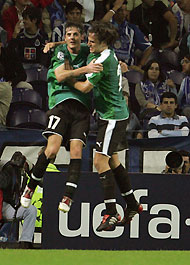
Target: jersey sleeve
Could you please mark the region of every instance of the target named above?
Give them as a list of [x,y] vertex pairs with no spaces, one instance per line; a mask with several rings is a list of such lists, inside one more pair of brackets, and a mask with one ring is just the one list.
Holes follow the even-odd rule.
[[103,73],[104,72],[98,72],[100,73],[96,73],[86,74],[86,76],[87,80],[94,86],[102,79]]
[[60,50],[59,46],[55,49],[54,56],[52,57],[51,64],[51,68],[54,70],[61,65],[64,64],[65,60],[65,55],[63,50]]

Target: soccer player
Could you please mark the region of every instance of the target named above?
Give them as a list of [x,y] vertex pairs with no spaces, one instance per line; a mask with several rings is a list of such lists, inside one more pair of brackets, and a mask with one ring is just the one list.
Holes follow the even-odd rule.
[[[69,77],[77,77],[81,80],[85,80],[84,73],[96,72],[102,70],[101,64],[91,64],[86,66],[86,60],[90,50],[86,44],[81,44],[83,29],[82,25],[74,22],[69,22],[66,26],[66,35],[65,39],[66,43],[57,47],[51,61],[51,64],[48,73],[48,92],[49,98],[48,125],[43,134],[48,140],[47,146],[44,152],[39,157],[33,169],[32,177],[29,183],[21,197],[21,203],[23,207],[29,207],[33,193],[40,180],[41,180],[50,161],[55,157],[59,150],[62,143],[62,141],[67,150],[70,150],[70,162],[68,170],[68,178],[66,182],[66,186],[63,198],[59,205],[59,210],[67,213],[70,209],[75,190],[76,190],[80,172],[82,153],[82,149],[86,142],[89,126],[91,99],[90,95],[76,90],[71,86],[69,86],[66,82]],[[73,70],[66,70],[72,66]]]
[[[109,48],[117,37],[117,33],[112,24],[103,22],[94,22],[89,30],[88,43],[91,53],[88,58],[89,62],[95,59],[95,62],[103,64],[103,71],[97,73],[87,74],[87,80],[84,82],[73,80],[75,88],[85,93],[86,93],[93,89],[95,101],[95,107],[99,116],[98,125],[98,130],[96,142],[96,151],[94,159],[94,164],[99,174],[99,176],[104,192],[104,200],[106,208],[106,212],[101,223],[97,228],[97,231],[109,230],[113,229],[116,225],[123,225],[129,222],[133,218],[135,214],[139,213],[143,210],[142,205],[137,202],[134,196],[127,170],[123,167],[118,158],[118,145],[125,134],[125,129],[127,125],[129,114],[124,97],[123,98],[121,83],[122,78],[120,66],[114,51]],[[128,206],[124,209],[124,218],[120,221],[121,218],[116,209],[115,188],[115,179],[120,189],[121,193]]]

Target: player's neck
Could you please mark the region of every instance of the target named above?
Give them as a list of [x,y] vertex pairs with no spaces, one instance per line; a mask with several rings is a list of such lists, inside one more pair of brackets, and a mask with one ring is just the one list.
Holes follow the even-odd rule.
[[68,51],[72,54],[78,54],[80,50],[80,47],[78,47],[72,48],[68,47]]

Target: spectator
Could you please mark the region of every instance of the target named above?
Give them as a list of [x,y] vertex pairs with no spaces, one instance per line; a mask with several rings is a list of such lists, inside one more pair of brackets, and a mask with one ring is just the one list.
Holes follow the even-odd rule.
[[144,69],[144,73],[143,80],[139,83],[136,84],[135,91],[135,95],[141,109],[140,112],[140,120],[142,120],[143,128],[145,131],[147,128],[147,122],[150,118],[152,116],[159,114],[161,109],[160,108],[160,98],[163,93],[167,91],[171,91],[177,93],[175,87],[175,85],[172,80],[168,79],[167,81],[165,76],[161,70],[161,66],[159,62],[153,59],[149,61],[146,65]]
[[[125,1],[115,1],[113,7],[110,4],[110,9],[105,15],[102,20],[106,22],[110,21],[110,19],[112,19],[112,23],[117,29],[120,38],[114,43],[113,48],[119,60],[124,61],[129,67],[130,65],[129,69],[135,69],[141,71],[141,67],[145,64],[148,58],[152,51],[151,43],[145,40],[145,38],[144,34],[140,31],[136,25],[128,23],[126,20],[126,5]],[[139,62],[137,67],[133,64],[135,64],[135,56],[134,52],[136,49],[140,49],[143,53],[142,57]]]
[[[177,28],[177,21],[175,17],[172,13],[161,1],[149,0],[142,0],[142,4],[131,11],[130,15],[130,19],[131,23],[138,25],[140,30],[142,31],[152,44],[154,48],[162,49],[169,48],[174,48],[179,44],[176,40]],[[169,31],[168,29],[169,26]]]
[[[26,182],[25,178],[22,179],[26,170],[30,174],[28,169],[27,162],[25,156],[23,156],[21,152],[15,152],[10,160],[4,164],[0,172],[0,188],[3,192],[3,201],[2,214],[3,220],[13,221],[15,219],[24,220],[23,228],[21,236],[19,240],[21,248],[32,248],[32,242],[34,234],[35,224],[37,211],[36,207],[32,205],[26,209],[19,205],[19,200],[20,196],[23,190],[23,187]],[[16,180],[14,179],[16,176]]]
[[8,40],[9,42],[12,38],[13,37],[15,38],[18,34],[20,31],[20,30],[24,28],[23,22],[23,18],[22,13],[25,9],[29,3],[29,1],[27,0],[15,0],[15,2],[13,6],[11,6],[3,12],[2,17],[3,26],[6,31],[7,31],[8,36]]
[[93,20],[94,19],[95,3],[97,1],[93,0],[89,1],[90,0],[77,0],[77,2],[83,6],[84,14],[83,13],[84,17],[84,22],[88,22]]
[[188,33],[190,30],[190,5],[189,1],[183,0],[176,0],[176,3],[173,5],[172,10],[173,14],[176,16],[178,25],[178,31],[177,36],[179,40],[180,41],[185,33]]
[[65,1],[63,0],[54,0],[51,5],[48,5],[45,9],[48,11],[51,25],[51,29],[53,30],[53,29],[66,21],[65,10]]
[[180,62],[187,54],[190,54],[190,32],[186,33],[185,33],[182,38],[179,45],[179,51],[178,56]]
[[[82,23],[82,13],[83,7],[77,2],[70,2],[65,6],[66,21],[76,22]],[[53,42],[60,42],[64,41],[65,37],[65,28],[66,22],[64,22],[59,26],[53,29],[51,40]],[[85,23],[83,24],[85,33],[83,39],[83,41],[87,41],[87,31],[89,27],[89,24]]]
[[123,91],[123,95],[126,101],[127,106],[128,106],[130,111],[129,112],[129,121],[126,128],[126,134],[125,141],[127,141],[127,139],[131,139],[135,138],[139,139],[143,138],[143,135],[141,131],[141,125],[139,120],[135,113],[131,111],[130,104],[131,106],[130,99],[129,93],[128,93],[125,91]]
[[24,10],[23,15],[24,29],[18,34],[17,38],[13,38],[10,43],[11,48],[14,48],[17,53],[21,59],[22,63],[31,64],[38,63],[43,65],[48,66],[48,55],[43,53],[43,49],[45,45],[48,41],[48,37],[46,33],[40,29],[39,25],[41,21],[41,11],[39,8],[33,7],[28,7],[28,8]]
[[0,70],[1,74],[0,75],[0,79],[10,83],[8,84],[12,86],[12,88],[18,87],[16,88],[25,88],[32,89],[34,88],[30,84],[26,82],[26,78],[27,78],[25,71],[19,57],[17,55],[14,50],[15,49],[11,49],[11,47],[2,47],[2,42],[0,38]]
[[10,105],[12,98],[12,89],[11,85],[7,82],[6,82],[2,79],[0,79],[0,131],[3,130],[5,130],[6,126],[6,119],[10,106]]
[[190,125],[186,117],[184,116],[180,116],[176,114],[177,102],[177,97],[174,93],[170,92],[165,92],[161,97],[161,106],[160,104],[161,113],[158,115],[151,118],[148,125],[148,137],[151,138],[171,137],[178,136],[187,136],[189,135]]
[[182,72],[186,75],[183,80],[180,87],[178,94],[178,102],[179,106],[182,111],[182,114],[186,116],[189,120],[190,116],[190,54],[187,54],[183,59],[181,62],[182,66]]

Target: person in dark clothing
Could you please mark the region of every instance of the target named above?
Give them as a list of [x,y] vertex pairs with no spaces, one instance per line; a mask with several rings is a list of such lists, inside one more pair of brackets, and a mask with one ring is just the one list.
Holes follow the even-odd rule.
[[1,201],[3,202],[2,206],[1,219],[1,223],[6,220],[7,221],[12,221],[15,219],[24,220],[23,228],[21,236],[19,240],[20,244],[20,248],[32,248],[32,243],[34,232],[37,213],[36,207],[32,205],[27,209],[20,206],[20,196],[24,189],[27,181],[27,178],[25,173],[30,174],[29,165],[24,155],[20,152],[15,152],[12,157],[9,161],[5,163],[1,161],[0,177],[0,189]]
[[[18,86],[17,85],[18,83],[22,81],[26,81],[27,76],[25,71],[19,58],[15,52],[10,48],[12,47],[1,47],[0,50],[0,78],[4,77],[2,78],[6,79],[4,80],[11,83],[12,87]],[[0,39],[0,43],[1,45],[1,41]]]

